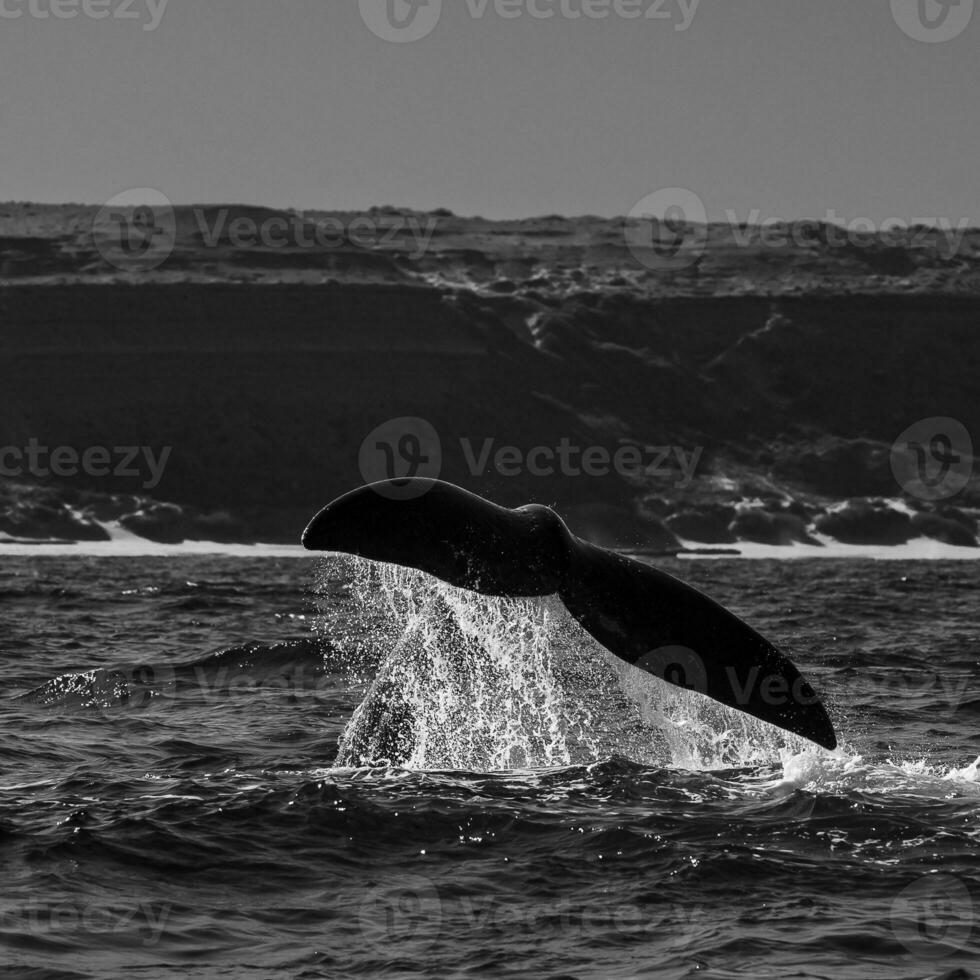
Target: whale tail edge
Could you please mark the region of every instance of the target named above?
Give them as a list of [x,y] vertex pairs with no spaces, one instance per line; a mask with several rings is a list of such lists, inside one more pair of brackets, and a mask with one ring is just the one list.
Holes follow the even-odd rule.
[[699,590],[651,565],[583,541],[571,533],[554,510],[538,505],[507,509],[441,480],[408,479],[369,484],[343,495],[319,512],[304,531],[302,543],[308,550],[344,553],[420,570],[450,584],[489,596],[558,596],[583,629],[617,657],[676,686],[687,688],[831,750],[838,742],[829,716],[808,682],[790,660],[750,626]]

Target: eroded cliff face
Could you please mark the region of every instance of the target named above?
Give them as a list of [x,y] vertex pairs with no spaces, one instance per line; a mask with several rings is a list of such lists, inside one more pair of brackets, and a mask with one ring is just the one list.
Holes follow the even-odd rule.
[[[532,501],[556,505],[576,529],[608,543],[655,549],[674,547],[676,538],[723,543],[746,537],[777,542],[804,540],[824,513],[845,497],[903,497],[888,460],[892,442],[916,420],[947,415],[980,435],[980,290],[975,290],[975,245],[954,260],[934,252],[860,253],[804,250],[776,256],[715,241],[692,270],[631,271],[608,223],[571,227],[561,219],[541,219],[541,226],[465,227],[453,217],[428,254],[411,258],[406,250],[341,248],[290,263],[288,252],[263,257],[224,245],[204,252],[190,230],[171,264],[146,275],[111,274],[79,218],[69,235],[53,224],[5,241],[7,278],[0,292],[0,447],[106,449],[112,462],[60,476],[6,456],[0,535],[71,536],[69,511],[164,539],[296,540],[306,518],[323,503],[378,473],[378,453],[365,473],[363,442],[381,423],[404,417],[425,420],[437,436],[440,476],[510,506]],[[906,494],[910,510],[959,521],[969,532],[980,498],[975,480],[946,504],[926,505]],[[28,483],[46,486],[41,512],[32,506]],[[122,467],[119,448],[142,453]]]
[[[231,511],[278,538],[292,538],[305,515],[363,480],[358,454],[367,435],[389,418],[426,419],[440,436],[442,477],[507,504],[541,501],[567,510],[612,507],[639,514],[646,498],[661,498],[647,517],[667,516],[682,505],[711,498],[733,503],[754,482],[813,496],[898,495],[886,448],[911,421],[949,415],[979,433],[980,304],[966,297],[654,300],[583,291],[547,308],[534,301],[472,296],[427,286],[337,285],[240,287],[197,285],[21,287],[0,292],[2,325],[0,445],[18,447],[145,447],[167,464],[159,474],[143,464],[137,473],[72,476],[71,485],[91,492],[145,495],[206,511]],[[570,450],[597,447],[613,455],[625,445],[642,451],[642,467],[600,474],[602,463],[585,468]],[[544,464],[526,465],[535,446],[553,450],[552,474]],[[563,442],[569,450],[564,473],[560,456]],[[499,451],[516,448],[501,467]]]

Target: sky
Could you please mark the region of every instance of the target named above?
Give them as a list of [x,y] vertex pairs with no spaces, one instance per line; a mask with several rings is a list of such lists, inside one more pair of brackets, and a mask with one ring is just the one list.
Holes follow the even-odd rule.
[[835,215],[844,220],[980,220],[980,14],[969,0],[947,8],[935,0],[453,0],[418,7],[396,0],[0,0],[0,199],[101,204],[132,188],[154,188],[176,204],[237,202],[306,209],[361,209],[385,204],[499,218],[553,214],[626,215],[640,200],[664,188],[683,188],[698,196],[712,219],[766,220]]

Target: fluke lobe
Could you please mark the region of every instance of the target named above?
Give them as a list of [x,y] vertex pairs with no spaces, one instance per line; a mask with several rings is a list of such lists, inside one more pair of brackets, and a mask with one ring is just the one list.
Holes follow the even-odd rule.
[[345,553],[423,571],[450,584],[490,596],[558,596],[580,625],[614,655],[668,682],[701,694],[833,750],[838,740],[822,703],[794,665],[760,634],[705,594],[653,566],[599,547],[574,536],[554,510],[540,504],[506,509],[446,482],[415,478],[377,483],[354,490],[326,506],[308,525],[301,540],[307,550]]

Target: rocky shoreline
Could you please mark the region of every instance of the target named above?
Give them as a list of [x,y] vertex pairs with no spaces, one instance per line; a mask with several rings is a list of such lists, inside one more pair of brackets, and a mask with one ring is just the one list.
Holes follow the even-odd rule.
[[[824,538],[848,545],[896,546],[922,537],[956,547],[978,548],[980,508],[918,503],[912,508],[905,500],[861,497],[836,502],[740,496],[728,503],[718,499],[693,505],[681,498],[669,503],[661,498],[644,498],[640,515],[607,506],[587,506],[564,514],[574,531],[598,543],[640,554],[676,554],[692,550],[707,553],[738,553],[737,544],[752,543],[780,546],[806,544],[820,547]],[[0,544],[90,543],[111,541],[114,528],[158,544],[205,542],[220,544],[296,544],[299,537],[267,513],[235,514],[227,510],[206,512],[197,508],[133,495],[107,495],[57,487],[6,482],[0,486]]]
[[[215,232],[220,214],[178,208],[174,248],[154,269],[118,269],[92,208],[0,205],[0,450],[0,541],[106,540],[108,525],[162,544],[189,541],[294,543],[306,520],[322,503],[379,473],[364,461],[366,440],[394,419],[421,420],[436,442],[438,475],[508,506],[537,501],[555,506],[577,533],[617,548],[670,552],[691,544],[728,549],[739,542],[897,544],[921,538],[976,548],[980,495],[976,472],[946,498],[925,499],[896,476],[891,457],[897,437],[920,420],[951,417],[967,432],[980,433],[980,232],[966,231],[954,253],[938,230],[909,230],[905,241],[840,242],[816,224],[801,244],[773,245],[745,230],[709,226],[694,258],[681,251],[670,260],[629,247],[622,220],[548,218],[503,223],[377,208],[366,216],[389,231],[371,248],[348,238],[325,247],[247,245]],[[29,446],[64,449],[68,460],[130,447],[135,464],[52,475],[24,463]],[[607,462],[601,473],[564,460],[562,446]],[[230,208],[221,221],[283,217],[265,209]],[[634,462],[626,468],[607,465],[626,452]],[[351,227],[352,215],[333,211],[338,226]],[[431,234],[423,251],[415,228]]]

